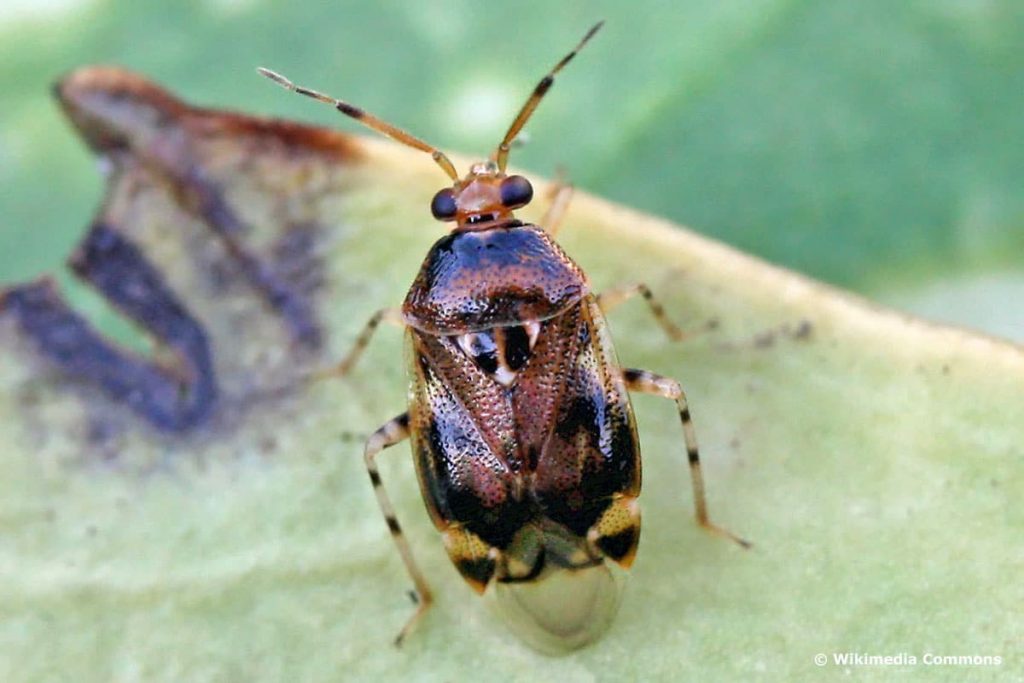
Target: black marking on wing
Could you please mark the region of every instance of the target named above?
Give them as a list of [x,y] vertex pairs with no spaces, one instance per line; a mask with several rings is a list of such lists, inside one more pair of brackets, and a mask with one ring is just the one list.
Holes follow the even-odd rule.
[[595,305],[582,319],[576,333],[578,351],[567,370],[567,388],[550,437],[541,456],[535,488],[548,517],[583,537],[599,520],[616,494],[639,489],[639,450],[628,397],[614,364],[614,351],[607,347],[607,337],[598,333],[602,323]]
[[[430,452],[420,455],[430,458],[431,473],[424,482],[428,493],[443,519],[457,522],[491,546],[502,549],[508,546],[515,534],[534,514],[534,504],[528,500],[515,500],[509,494],[512,476],[482,440],[464,409],[445,405],[438,399],[434,405],[425,432],[425,444]],[[437,383],[438,377],[429,374],[427,381]]]
[[628,556],[638,541],[639,535],[639,527],[634,525],[627,528],[614,535],[599,537],[596,543],[599,549],[607,556],[616,561],[619,561]]
[[471,582],[484,586],[488,584],[496,569],[496,562],[491,558],[486,556],[481,558],[464,558],[457,561],[456,566],[461,575]]
[[493,333],[487,332],[473,333],[466,336],[467,341],[466,350],[467,354],[482,371],[490,375],[495,373],[499,367],[498,348]]
[[530,339],[524,327],[520,325],[504,327],[505,340],[504,359],[508,368],[513,371],[518,371],[525,366],[531,355]]

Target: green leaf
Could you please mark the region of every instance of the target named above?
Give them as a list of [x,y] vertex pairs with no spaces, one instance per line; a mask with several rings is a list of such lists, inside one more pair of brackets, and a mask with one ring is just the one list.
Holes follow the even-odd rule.
[[[328,345],[318,352],[303,351],[229,258],[186,194],[166,190],[174,168],[153,166],[114,177],[150,178],[130,197],[115,187],[100,213],[138,244],[205,328],[224,390],[219,409],[202,428],[162,433],[91,385],[56,371],[6,314],[0,316],[0,417],[5,443],[0,478],[0,680],[472,680],[485,675],[502,680],[677,680],[691,671],[703,680],[822,680],[842,667],[814,665],[816,653],[1000,655],[1001,666],[900,666],[922,678],[981,679],[1019,675],[1024,476],[1022,472],[1024,352],[1009,344],[904,317],[767,264],[652,217],[579,193],[559,237],[599,290],[629,280],[646,280],[678,322],[701,332],[682,344],[669,344],[641,304],[624,306],[609,319],[622,362],[679,378],[687,389],[702,445],[712,518],[756,543],[747,553],[695,526],[680,431],[673,405],[646,396],[635,399],[644,454],[644,535],[621,612],[604,639],[560,660],[538,655],[508,636],[451,567],[423,509],[405,446],[387,453],[381,473],[439,602],[399,652],[389,642],[409,614],[408,581],[375,505],[359,451],[344,433],[367,433],[405,408],[400,332],[383,328],[359,367],[345,380],[305,386],[295,377],[342,355],[373,310],[398,303],[440,227],[428,220],[427,203],[444,178],[424,155],[375,141],[345,142],[335,136],[278,145],[280,131],[198,126],[191,158],[247,223],[243,242],[265,259],[295,226],[313,226],[313,247],[298,249],[319,280],[310,298]],[[852,668],[861,679],[891,679],[894,668]],[[527,217],[537,218],[546,203],[539,197]]]

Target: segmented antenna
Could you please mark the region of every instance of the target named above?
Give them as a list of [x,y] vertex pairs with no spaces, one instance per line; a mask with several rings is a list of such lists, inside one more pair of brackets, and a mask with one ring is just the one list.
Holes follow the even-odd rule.
[[453,181],[458,181],[459,177],[453,164],[443,152],[403,130],[385,122],[373,115],[343,101],[311,89],[297,85],[283,75],[259,66],[257,72],[286,89],[332,106],[340,112],[381,133],[403,144],[431,154],[432,158]]
[[493,157],[497,164],[499,171],[503,173],[506,168],[511,144],[539,104],[541,100],[553,83],[554,77],[563,67],[567,65],[603,25],[605,21],[598,21],[585,35],[576,47],[554,66],[540,81],[522,108],[495,152]]

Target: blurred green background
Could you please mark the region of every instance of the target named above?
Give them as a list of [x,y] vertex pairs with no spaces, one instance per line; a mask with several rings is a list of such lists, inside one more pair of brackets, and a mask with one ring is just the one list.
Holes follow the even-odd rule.
[[[144,3],[97,0],[2,0],[0,15],[0,283],[58,270],[94,211],[102,192],[102,178],[49,97],[49,86],[61,72],[88,63],[117,63],[145,73],[194,103],[286,117],[360,131],[330,110],[277,90],[254,73],[255,65],[269,65],[301,83],[337,94],[449,150],[488,154],[537,80],[600,17],[608,22],[602,33],[561,77],[528,128],[529,144],[514,153],[513,164],[546,175],[561,167],[583,189],[682,223],[762,257],[908,310],[1024,341],[1024,4],[1018,0],[806,1],[546,2],[285,3],[250,0]],[[435,229],[424,206],[424,228]]]

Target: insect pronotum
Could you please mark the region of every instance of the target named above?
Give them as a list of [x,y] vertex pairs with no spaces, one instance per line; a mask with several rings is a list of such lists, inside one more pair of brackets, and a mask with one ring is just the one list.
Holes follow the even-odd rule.
[[400,644],[431,606],[432,594],[398,522],[377,468],[377,455],[386,448],[410,438],[423,500],[456,568],[477,593],[493,592],[513,630],[531,645],[548,652],[565,652],[591,641],[604,631],[618,608],[620,582],[617,568],[628,569],[635,556],[640,532],[640,449],[628,391],[648,393],[676,401],[692,480],[697,523],[746,547],[749,543],[709,521],[697,443],[685,395],[678,381],[642,370],[619,367],[603,314],[633,296],[642,295],[658,323],[673,340],[683,336],[645,285],[637,283],[600,294],[592,292],[586,276],[553,240],[573,190],[561,185],[540,226],[519,222],[512,213],[532,201],[533,189],[526,177],[505,174],[510,146],[553,83],[554,77],[603,25],[599,23],[540,80],[489,160],[473,164],[462,178],[444,152],[346,102],[292,83],[285,77],[261,67],[260,73],[290,90],[333,106],[340,112],[397,141],[430,154],[453,183],[435,194],[430,207],[435,219],[455,223],[450,233],[433,244],[400,309],[379,310],[368,322],[349,353],[329,374],[344,375],[352,368],[381,322],[394,321],[406,329],[411,382],[409,409],[374,431],[365,444],[365,463],[381,510],[415,589],[416,608],[395,639]]

